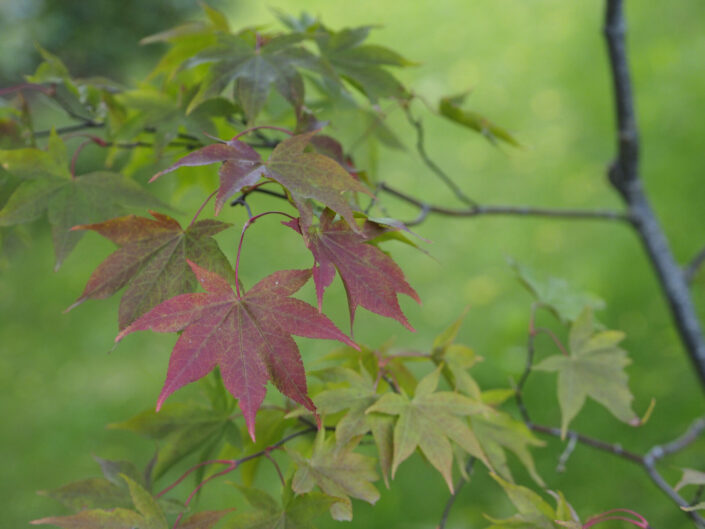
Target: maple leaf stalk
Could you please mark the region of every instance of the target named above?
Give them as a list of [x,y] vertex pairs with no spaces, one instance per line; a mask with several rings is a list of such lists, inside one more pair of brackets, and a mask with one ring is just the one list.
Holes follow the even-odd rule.
[[265,129],[269,130],[273,130],[285,133],[292,137],[295,133],[287,129],[282,127],[267,125],[260,125],[258,126],[251,127],[242,131],[233,137],[231,141],[234,141],[245,135],[255,131]]
[[258,219],[267,215],[276,214],[285,216],[291,220],[295,220],[295,217],[284,212],[278,211],[269,211],[254,216],[247,220],[243,226],[238,246],[235,268],[234,272],[235,278],[235,285],[237,296],[241,297],[239,277],[239,268],[242,246],[243,246],[244,236],[248,228]]
[[189,224],[187,229],[192,227],[196,221],[198,217],[205,207],[210,200],[215,196],[218,191],[218,189],[216,189],[207,197],[198,209]]

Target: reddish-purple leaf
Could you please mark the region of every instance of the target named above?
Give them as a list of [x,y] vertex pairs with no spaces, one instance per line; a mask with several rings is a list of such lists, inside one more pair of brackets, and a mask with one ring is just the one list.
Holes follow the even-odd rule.
[[319,226],[306,227],[296,222],[284,223],[300,232],[304,229],[307,244],[314,256],[315,264],[312,272],[320,311],[324,291],[331,283],[337,270],[343,282],[347,295],[352,326],[356,309],[358,305],[380,315],[396,319],[409,329],[413,330],[402,312],[397,299],[397,293],[405,294],[420,303],[418,295],[406,281],[400,268],[391,258],[375,246],[366,242],[384,232],[379,225],[366,221],[360,233],[355,232],[344,221],[334,221],[335,214],[327,208],[321,216]]
[[157,411],[172,393],[187,384],[201,378],[219,365],[225,387],[238,400],[251,436],[255,439],[255,415],[265,396],[268,379],[284,394],[315,413],[315,408],[307,393],[306,377],[298,348],[291,335],[338,340],[356,348],[354,343],[325,316],[303,301],[289,297],[306,283],[312,273],[308,270],[289,270],[276,272],[260,281],[244,295],[238,296],[225,279],[194,264],[188,262],[207,293],[184,294],[168,300],[154,308],[120,333],[115,341],[134,331],[150,329],[159,332],[171,332],[184,331],[179,338],[172,353],[165,383],[158,399]]
[[219,169],[220,183],[214,211],[218,214],[228,199],[245,187],[255,184],[266,171],[259,154],[251,147],[245,143],[238,140],[232,140],[225,143],[221,143],[209,145],[193,152],[184,157],[174,164],[153,176],[150,182],[155,180],[162,175],[173,171],[181,167],[207,165],[219,162],[223,162]]
[[102,299],[108,297],[127,285],[119,307],[119,328],[123,329],[137,318],[158,304],[176,295],[196,290],[197,280],[187,263],[187,259],[221,275],[231,275],[231,266],[212,236],[225,229],[231,225],[213,220],[202,220],[183,230],[177,221],[163,214],[152,212],[153,219],[131,215],[96,224],[77,226],[72,229],[94,230],[121,247],[112,254],[94,271],[81,295],[72,308],[88,299]]
[[219,170],[220,184],[216,201],[216,213],[218,213],[227,200],[245,187],[255,184],[261,176],[271,178],[286,188],[291,194],[297,205],[303,204],[306,199],[314,199],[319,201],[341,215],[353,229],[358,230],[353,218],[353,211],[348,198],[343,194],[352,191],[373,195],[343,167],[334,159],[316,152],[303,152],[313,139],[333,150],[332,154],[336,156],[340,154],[335,146],[335,140],[315,137],[317,130],[290,137],[278,144],[267,161],[263,163],[258,153],[245,143],[238,140],[232,140],[226,143],[210,145],[189,154],[168,168],[155,175],[151,181],[162,175],[184,166],[197,166],[223,162]]

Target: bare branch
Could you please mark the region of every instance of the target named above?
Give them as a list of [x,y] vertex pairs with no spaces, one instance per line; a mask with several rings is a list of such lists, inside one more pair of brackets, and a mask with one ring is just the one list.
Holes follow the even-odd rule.
[[473,217],[486,215],[503,216],[529,216],[580,220],[593,220],[630,221],[629,215],[620,212],[608,210],[585,210],[542,208],[523,206],[491,205],[477,205],[464,208],[450,208],[429,204],[389,186],[385,183],[379,183],[379,189],[421,209],[422,213],[418,218],[406,224],[418,224],[425,219],[428,214],[435,214],[454,217]]
[[441,179],[445,184],[455,195],[460,201],[470,206],[475,206],[476,202],[466,196],[453,180],[428,156],[425,147],[425,137],[423,125],[421,120],[414,117],[408,105],[401,105],[408,121],[414,128],[416,132],[416,148],[425,165]]
[[617,155],[609,170],[609,178],[628,206],[634,228],[637,232],[657,274],[677,329],[701,381],[701,385],[705,390],[705,341],[699,320],[692,302],[685,277],[675,260],[668,241],[643,189],[639,173],[639,143],[628,64],[625,39],[625,23],[622,0],[607,0],[604,31],[608,47],[615,101],[617,128]]
[[[452,507],[461,489],[468,481],[461,476],[455,487],[453,492],[447,501],[442,514],[441,519],[436,529],[445,529],[446,524]],[[476,459],[474,457],[470,457],[465,467],[466,473],[471,476]]]

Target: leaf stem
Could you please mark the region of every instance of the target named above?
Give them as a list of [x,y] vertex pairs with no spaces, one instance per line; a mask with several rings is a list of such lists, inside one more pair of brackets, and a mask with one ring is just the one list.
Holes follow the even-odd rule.
[[559,349],[564,356],[569,356],[568,352],[562,343],[555,334],[548,328],[541,327],[534,329],[534,335],[542,333],[548,335]]
[[244,130],[233,137],[231,141],[234,141],[247,134],[251,132],[264,129],[273,130],[279,131],[287,134],[293,137],[294,133],[287,129],[281,127],[266,125],[261,125],[259,126],[255,126]]
[[188,226],[187,229],[193,226],[193,225],[204,208],[207,204],[217,192],[218,190],[216,189],[210,194],[208,196],[201,205],[196,212],[194,216]]
[[75,180],[76,177],[75,172],[75,166],[79,155],[84,148],[91,143],[95,143],[93,139],[87,139],[82,142],[77,148],[74,153],[71,159],[70,166],[70,170],[71,178]]
[[248,228],[258,219],[267,215],[275,214],[282,215],[292,220],[296,218],[287,213],[279,211],[268,211],[254,216],[247,220],[243,226],[238,246],[235,268],[235,286],[238,299],[241,295],[239,280],[239,268],[241,252],[245,234]]

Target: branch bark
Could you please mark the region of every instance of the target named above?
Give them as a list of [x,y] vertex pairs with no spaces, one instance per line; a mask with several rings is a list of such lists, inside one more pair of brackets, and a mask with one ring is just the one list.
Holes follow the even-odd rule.
[[687,281],[673,255],[667,239],[642,186],[639,169],[639,137],[628,65],[625,36],[625,21],[622,0],[607,0],[606,7],[604,33],[607,41],[614,93],[617,127],[617,155],[610,167],[608,174],[610,181],[620,194],[628,207],[632,225],[638,234],[658,277],[663,293],[667,300],[677,330],[705,390],[705,339],[689,291]]

